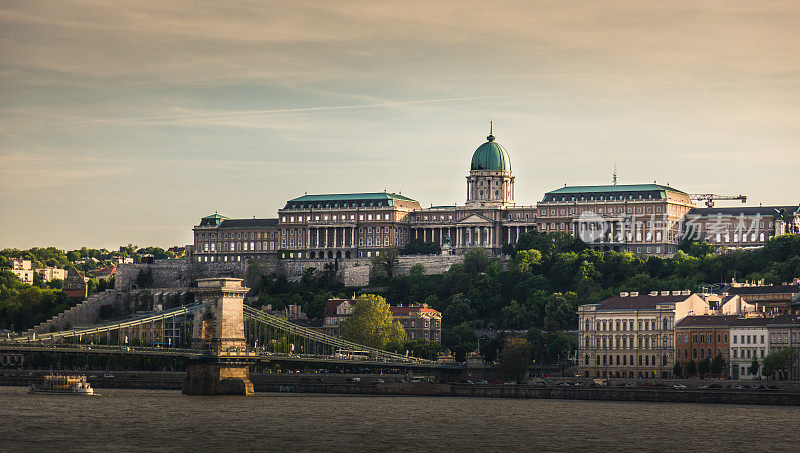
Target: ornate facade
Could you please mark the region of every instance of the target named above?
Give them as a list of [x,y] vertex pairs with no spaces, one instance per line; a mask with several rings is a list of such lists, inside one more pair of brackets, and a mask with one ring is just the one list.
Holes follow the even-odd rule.
[[234,261],[261,256],[277,256],[290,259],[370,258],[392,247],[402,248],[411,240],[438,243],[447,253],[462,254],[470,248],[482,247],[494,254],[500,253],[504,245],[516,243],[521,235],[529,231],[562,232],[577,236],[593,248],[667,257],[674,254],[685,237],[709,241],[721,247],[759,247],[774,235],[800,231],[800,209],[793,206],[747,208],[696,208],[689,193],[659,184],[583,186],[567,186],[548,192],[537,205],[517,205],[510,156],[491,134],[474,152],[466,180],[466,199],[464,205],[421,207],[419,202],[401,194],[389,192],[305,195],[292,199],[271,219],[231,219],[215,214],[204,218],[194,229],[194,243],[190,250],[191,259],[199,262]]

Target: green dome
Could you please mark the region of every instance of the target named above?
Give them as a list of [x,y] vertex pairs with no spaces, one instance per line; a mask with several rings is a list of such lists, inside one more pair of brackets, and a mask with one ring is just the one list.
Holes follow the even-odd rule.
[[479,146],[473,155],[471,163],[471,170],[511,171],[510,158],[508,152],[499,143],[495,142],[495,136],[489,135],[486,142]]

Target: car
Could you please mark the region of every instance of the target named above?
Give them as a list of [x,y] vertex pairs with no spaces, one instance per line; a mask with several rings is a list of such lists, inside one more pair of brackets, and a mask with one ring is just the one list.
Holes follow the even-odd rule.
[[738,384],[731,387],[731,388],[735,390],[740,390],[749,389],[749,386],[744,385],[740,384]]
[[572,386],[580,387],[584,386],[584,383],[582,382],[576,382],[572,384],[574,385]]
[[382,384],[386,382],[383,379],[377,378],[373,380],[374,385],[375,384]]
[[105,373],[103,376],[104,378],[109,379],[113,379],[115,377],[114,374],[110,373]]
[[681,390],[685,390],[689,388],[686,385],[678,383],[675,383],[672,388],[674,389]]
[[357,377],[349,377],[348,379],[347,377],[347,382],[354,383],[359,383],[361,382],[361,378]]
[[556,385],[563,387],[570,387],[572,385],[571,383],[567,381],[564,381],[559,383]]
[[474,382],[477,384],[488,384],[488,381],[484,380],[479,380]]
[[703,385],[696,386],[698,390],[705,390],[711,388],[710,385],[706,384],[703,384]]

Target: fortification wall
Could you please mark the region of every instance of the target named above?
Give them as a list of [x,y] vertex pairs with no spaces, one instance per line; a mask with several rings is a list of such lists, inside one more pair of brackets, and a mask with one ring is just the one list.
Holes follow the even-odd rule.
[[[198,263],[181,260],[160,261],[152,264],[122,264],[117,269],[115,281],[115,290],[120,291],[154,288],[193,288],[197,279],[217,277],[246,278],[248,266],[259,266],[261,272],[279,274],[290,280],[298,280],[306,269],[313,268],[323,272],[326,264],[334,261],[323,259],[302,259],[304,260],[268,258],[250,260],[239,262],[208,262]],[[395,275],[408,275],[412,266],[420,262],[424,266],[426,274],[440,274],[447,271],[453,264],[464,261],[462,255],[440,256],[414,255],[398,257]],[[360,258],[338,259],[337,266],[337,276],[346,286],[362,286],[368,284],[373,267],[370,259]]]

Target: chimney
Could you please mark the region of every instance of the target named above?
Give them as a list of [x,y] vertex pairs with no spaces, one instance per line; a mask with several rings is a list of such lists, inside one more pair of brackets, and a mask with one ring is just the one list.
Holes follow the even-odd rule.
[[668,296],[670,295],[670,291],[661,291],[661,296]]
[[670,293],[674,296],[676,296],[681,295],[681,291],[679,290],[675,291],[673,291]]
[[651,296],[656,296],[658,295],[658,291],[652,291],[648,294]]
[[632,297],[636,297],[640,294],[637,292],[630,292],[630,296]]
[[628,292],[621,292],[619,293],[620,297],[627,297],[629,295]]

